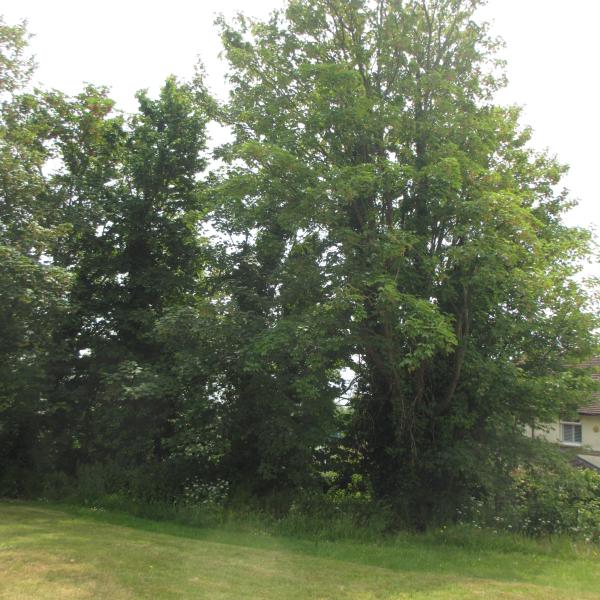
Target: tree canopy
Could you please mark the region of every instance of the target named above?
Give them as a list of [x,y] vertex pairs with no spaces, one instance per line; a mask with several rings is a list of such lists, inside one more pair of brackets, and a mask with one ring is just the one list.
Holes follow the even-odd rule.
[[[231,92],[228,102],[219,107],[198,76],[192,83],[169,78],[156,99],[141,91],[136,114],[118,113],[105,88],[89,87],[73,99],[58,92],[18,92],[30,64],[22,55],[26,33],[21,26],[1,28],[3,110],[0,131],[2,315],[0,437],[5,436],[0,464],[50,467],[74,474],[84,464],[111,462],[122,465],[165,466],[175,474],[173,495],[192,478],[226,480],[235,494],[259,498],[320,488],[327,465],[338,464],[339,482],[358,473],[375,497],[390,503],[398,514],[420,525],[499,484],[522,458],[524,426],[572,408],[589,389],[589,379],[574,367],[596,349],[594,295],[576,276],[593,249],[590,231],[565,225],[564,216],[574,203],[559,185],[566,168],[550,155],[533,150],[518,108],[497,105],[494,93],[505,84],[497,41],[477,18],[478,0],[291,0],[267,21],[219,21]],[[232,141],[208,153],[206,126],[212,120],[232,130]]]

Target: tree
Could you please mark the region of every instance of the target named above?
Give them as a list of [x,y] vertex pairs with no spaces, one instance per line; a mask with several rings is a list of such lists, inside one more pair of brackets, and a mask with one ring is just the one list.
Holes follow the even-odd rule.
[[[287,283],[282,276],[291,260],[312,239],[310,267],[302,283],[306,305],[291,311],[317,323],[323,314],[335,314],[333,332],[318,326],[311,339],[318,346],[329,341],[327,369],[344,364],[356,373],[352,428],[354,443],[379,497],[391,498],[412,519],[422,524],[445,505],[450,509],[466,496],[490,485],[496,474],[508,471],[521,427],[536,412],[549,414],[578,392],[566,369],[593,349],[595,320],[586,291],[573,282],[579,260],[589,252],[589,232],[565,226],[561,217],[573,203],[556,188],[565,169],[551,157],[529,149],[530,130],[520,126],[517,108],[496,106],[492,95],[505,82],[494,54],[499,44],[475,18],[479,0],[290,0],[285,11],[262,23],[240,17],[234,26],[222,22],[222,38],[229,63],[232,88],[228,117],[236,138],[220,152],[229,165],[223,195],[229,229],[239,236],[237,260],[246,284],[259,276],[251,298],[261,303],[263,333],[284,330],[291,317],[280,307]],[[295,329],[285,337],[286,348],[303,340]],[[556,387],[548,394],[550,377]]]
[[[36,116],[39,106],[37,95],[23,92],[33,68],[33,61],[26,55],[27,33],[24,25],[9,26],[0,18],[0,188],[0,469],[8,472],[12,469],[31,468],[40,457],[34,456],[33,449],[40,434],[48,382],[46,366],[53,347],[53,325],[66,309],[69,275],[51,262],[51,250],[63,227],[53,213],[43,169],[52,155],[42,142],[47,132]],[[18,491],[18,481],[13,477],[5,491],[10,494]]]
[[110,461],[133,465],[163,459],[167,454],[162,441],[170,435],[177,412],[177,394],[169,370],[168,357],[155,329],[168,310],[195,304],[195,294],[201,295],[205,256],[199,229],[207,201],[200,178],[205,165],[205,127],[213,106],[199,79],[187,85],[169,77],[156,100],[141,91],[138,95],[140,110],[128,119],[116,111],[104,88],[89,87],[73,99],[56,92],[44,95],[48,121],[61,163],[49,182],[58,212],[72,227],[55,251],[54,260],[74,274],[69,315],[61,322],[60,335],[62,350],[51,367],[56,382],[51,395],[56,440],[61,440],[56,460],[59,467],[71,473],[80,463]]

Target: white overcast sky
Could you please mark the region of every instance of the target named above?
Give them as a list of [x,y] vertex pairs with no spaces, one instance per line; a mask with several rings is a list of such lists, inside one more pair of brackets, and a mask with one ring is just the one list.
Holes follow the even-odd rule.
[[[31,45],[39,66],[35,79],[42,84],[71,93],[79,92],[84,81],[111,86],[113,97],[123,110],[135,109],[134,92],[141,88],[157,89],[168,74],[189,77],[198,56],[204,63],[209,75],[209,86],[222,98],[226,89],[223,79],[226,66],[217,58],[221,47],[213,23],[216,12],[230,16],[240,11],[255,17],[266,17],[271,10],[282,6],[284,0],[223,0],[212,2],[177,0],[165,1],[141,0],[3,0],[0,10],[9,24],[27,18],[29,31],[35,35]],[[569,223],[600,228],[600,207],[596,182],[600,169],[597,147],[600,137],[599,100],[600,0],[490,0],[480,14],[493,23],[493,32],[502,36],[508,45],[501,55],[508,61],[509,86],[497,99],[503,103],[516,103],[524,106],[524,122],[534,128],[534,145],[538,148],[548,148],[572,168],[564,183],[581,203],[568,218]],[[598,266],[590,271],[600,275]]]

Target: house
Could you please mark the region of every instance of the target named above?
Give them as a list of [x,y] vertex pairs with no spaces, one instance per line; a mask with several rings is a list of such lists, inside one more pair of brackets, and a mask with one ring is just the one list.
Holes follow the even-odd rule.
[[[600,390],[592,393],[589,403],[577,409],[577,418],[570,420],[559,420],[555,422],[528,429],[528,434],[534,437],[543,437],[549,441],[558,443],[562,446],[578,448],[600,454]],[[600,382],[600,357],[596,357],[582,364],[583,367],[594,369],[592,378]]]

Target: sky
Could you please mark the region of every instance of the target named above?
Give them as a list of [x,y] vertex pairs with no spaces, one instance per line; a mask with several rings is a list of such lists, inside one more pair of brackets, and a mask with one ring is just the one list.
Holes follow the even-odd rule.
[[[282,6],[284,0],[221,0],[217,3],[187,0],[154,1],[150,0],[104,0],[100,2],[81,0],[3,0],[0,12],[10,24],[27,18],[29,31],[35,35],[30,45],[38,64],[35,80],[45,86],[76,94],[86,82],[110,86],[119,107],[125,110],[135,110],[134,92],[143,87],[155,92],[170,73],[184,78],[191,75],[199,57],[207,68],[209,88],[221,98],[226,96],[225,63],[219,59],[220,43],[213,22],[217,12],[229,17],[238,12],[263,19],[274,9]],[[581,203],[567,218],[569,224],[600,229],[600,207],[596,182],[598,155],[596,147],[600,138],[599,98],[600,90],[600,37],[597,30],[600,19],[600,0],[490,0],[480,12],[480,17],[492,23],[492,32],[505,40],[506,46],[501,55],[507,62],[508,87],[498,95],[498,103],[523,105],[523,122],[534,129],[533,145],[539,149],[548,149],[571,168],[564,184]],[[586,270],[600,277],[600,267],[597,263]]]

